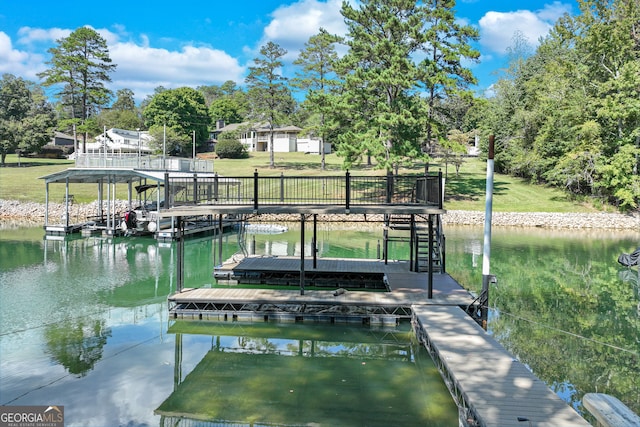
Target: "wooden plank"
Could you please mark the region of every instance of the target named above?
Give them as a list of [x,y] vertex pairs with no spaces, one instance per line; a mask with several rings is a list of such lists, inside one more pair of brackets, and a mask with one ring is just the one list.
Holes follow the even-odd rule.
[[564,426],[569,427],[585,427],[590,426],[583,418],[554,393],[539,379],[492,338],[458,307],[428,305],[412,306],[419,325],[427,336],[438,357],[440,362],[452,380],[453,384],[484,425],[491,427],[516,426],[521,425],[518,420],[522,419],[525,427],[528,420],[536,427]]
[[585,407],[597,420],[603,427],[619,427],[640,426],[640,417],[618,399],[613,396],[601,393],[586,393],[583,398],[583,403]]

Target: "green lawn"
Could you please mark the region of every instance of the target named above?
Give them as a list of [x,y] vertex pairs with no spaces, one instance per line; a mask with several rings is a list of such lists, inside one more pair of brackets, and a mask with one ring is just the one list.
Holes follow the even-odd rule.
[[[494,179],[494,194],[493,207],[495,211],[532,212],[589,212],[598,211],[594,207],[570,201],[562,191],[537,185],[528,184],[524,180],[504,175],[496,175]],[[303,175],[307,176],[344,175],[341,159],[334,154],[326,156],[327,169],[323,172],[320,167],[321,156],[298,153],[275,153],[275,168],[269,168],[269,153],[254,153],[249,159],[219,159],[214,161],[214,170],[224,176],[251,176],[256,169],[260,175],[279,175],[283,173],[288,176]],[[45,183],[40,177],[75,166],[72,160],[30,159],[20,158],[20,166],[16,155],[8,155],[6,166],[0,168],[0,198],[21,201],[45,202]],[[454,167],[449,166],[445,190],[445,210],[485,210],[486,176],[486,163],[476,159],[467,159],[460,169],[460,175],[456,176]],[[71,191],[78,203],[87,203],[97,199],[97,190],[95,185],[85,184],[71,184]],[[381,175],[385,172],[371,167],[363,166],[353,168],[350,172],[354,175]],[[49,185],[51,201],[60,202],[64,196],[64,185]],[[399,170],[401,174],[415,174],[424,172],[424,164],[420,163],[413,168]],[[444,165],[432,163],[429,171],[445,170]],[[127,199],[126,188],[120,185],[118,198]]]

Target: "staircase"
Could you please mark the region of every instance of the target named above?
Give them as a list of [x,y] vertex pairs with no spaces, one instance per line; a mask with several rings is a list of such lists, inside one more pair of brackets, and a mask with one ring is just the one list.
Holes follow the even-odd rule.
[[[429,268],[429,234],[428,217],[419,216],[413,222],[410,215],[389,215],[386,221],[388,229],[395,230],[399,230],[408,232],[409,236],[402,239],[414,245],[412,252],[412,270],[418,272],[428,272]],[[441,273],[445,271],[444,266],[445,242],[440,215],[433,215],[433,221],[432,234],[431,238],[433,242],[432,265],[434,273]]]

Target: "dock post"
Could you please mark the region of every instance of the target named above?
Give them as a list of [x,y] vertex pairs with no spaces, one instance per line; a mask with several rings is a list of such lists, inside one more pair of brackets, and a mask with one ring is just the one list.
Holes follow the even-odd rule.
[[305,279],[305,268],[304,264],[305,258],[305,249],[304,251],[305,243],[305,215],[301,213],[301,245],[300,280],[300,295],[304,295]]
[[280,198],[279,198],[281,203],[284,203],[285,196],[285,185],[284,174],[285,173],[281,172],[280,179]]
[[258,212],[258,191],[259,187],[258,176],[258,172],[256,168],[254,171],[254,212]]
[[218,265],[222,265],[223,261],[223,231],[224,233],[223,226],[223,215],[219,213],[218,218],[218,257],[219,257],[218,261]]
[[214,181],[213,192],[214,192],[213,196],[213,200],[217,202],[219,197],[219,177],[217,172],[215,172],[214,177]]
[[177,231],[178,235],[177,242],[177,256],[178,260],[177,265],[177,293],[182,292],[184,285],[184,241],[183,224],[182,217],[178,215],[177,220]]
[[346,213],[349,213],[350,207],[351,186],[350,177],[350,173],[347,169],[345,176],[345,205]]
[[318,253],[317,244],[317,214],[313,214],[313,239],[312,243],[313,259],[313,268],[316,269],[317,267],[317,251]]
[[197,173],[194,173],[193,178],[193,185],[194,201],[194,205],[197,205],[198,203],[198,191],[199,193],[198,186]]
[[66,220],[65,221],[65,230],[68,230],[69,226],[69,179],[67,176],[65,184],[65,216]]
[[489,135],[489,142],[487,164],[486,187],[485,221],[484,228],[483,263],[483,269],[482,292],[479,302],[480,304],[482,326],[486,331],[487,327],[489,300],[489,287],[490,283],[493,279],[490,273],[491,232],[492,212],[492,200],[494,172],[494,135]]
[[164,196],[165,206],[163,206],[167,209],[171,208],[173,204],[173,200],[171,200],[171,196],[170,195],[171,193],[169,177],[169,173],[165,171],[164,176]]
[[410,217],[410,242],[409,246],[410,250],[409,261],[409,270],[413,272],[419,271],[418,253],[419,241],[418,236],[416,230],[415,216],[413,213]]
[[45,229],[49,224],[49,220],[48,222],[49,216],[49,182],[46,182],[45,187],[45,218],[44,216]]
[[429,213],[428,220],[429,235],[428,240],[428,299],[433,299],[433,215]]

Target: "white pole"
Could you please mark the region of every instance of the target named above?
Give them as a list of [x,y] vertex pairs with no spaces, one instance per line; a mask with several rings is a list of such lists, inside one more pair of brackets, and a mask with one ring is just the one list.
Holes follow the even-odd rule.
[[74,146],[74,151],[76,163],[77,163],[78,155],[77,132],[76,134],[76,125],[74,122],[73,126],[73,130]]
[[166,168],[165,164],[166,160],[166,123],[164,123],[163,126],[163,168],[167,169]]
[[483,275],[482,292],[480,300],[482,326],[486,331],[487,325],[487,316],[489,300],[489,285],[492,280],[490,272],[491,238],[492,206],[493,185],[494,175],[494,136],[490,134],[489,141],[487,165],[486,188],[485,218],[484,231],[483,262]]
[[140,128],[136,128],[138,135],[138,153],[137,158],[138,168],[140,168],[140,164],[141,160],[140,158],[141,154],[141,150],[140,133]]

